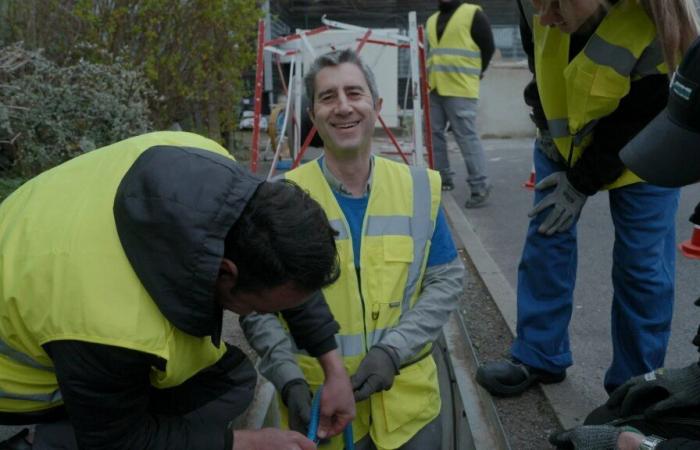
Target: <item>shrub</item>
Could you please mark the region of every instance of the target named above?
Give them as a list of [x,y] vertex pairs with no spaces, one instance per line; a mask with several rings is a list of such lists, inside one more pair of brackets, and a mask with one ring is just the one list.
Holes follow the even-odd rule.
[[[0,170],[4,162],[22,176],[31,176],[78,155],[104,145],[150,130],[148,102],[152,92],[142,74],[128,68],[119,61],[109,65],[92,63],[82,60],[70,66],[62,67],[44,57],[40,51],[27,51],[19,43],[0,50],[0,122],[0,138],[4,158],[0,160]],[[15,63],[2,65],[7,59]]]

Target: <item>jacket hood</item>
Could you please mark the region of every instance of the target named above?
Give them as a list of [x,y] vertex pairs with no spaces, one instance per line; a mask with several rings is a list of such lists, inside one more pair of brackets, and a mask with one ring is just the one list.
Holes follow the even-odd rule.
[[231,159],[208,150],[187,147],[155,146],[144,151],[129,169],[119,185],[114,201],[114,218],[120,241],[128,259],[136,274],[165,317],[175,326],[188,334],[200,337],[209,335],[217,346],[220,340],[223,310],[214,297],[215,286],[224,252],[225,237],[263,180],[251,174]]

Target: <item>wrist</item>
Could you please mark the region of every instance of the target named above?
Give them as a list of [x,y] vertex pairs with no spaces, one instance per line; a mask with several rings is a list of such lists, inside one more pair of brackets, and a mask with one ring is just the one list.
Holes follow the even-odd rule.
[[291,392],[296,386],[300,386],[303,389],[310,392],[309,386],[305,379],[294,379],[286,383],[280,392],[282,400],[285,406],[289,407],[289,397]]
[[232,431],[233,440],[232,450],[246,450],[255,448],[254,435],[255,431],[243,430]]
[[342,359],[338,352],[336,348],[319,356],[318,360],[324,372],[325,378],[328,378],[332,376],[342,375],[345,374],[345,370]]
[[400,372],[399,371],[400,365],[400,360],[398,355],[398,351],[393,347],[381,343],[373,345],[375,347],[386,353],[386,354],[390,359],[394,367],[396,373]]
[[617,445],[620,450],[638,450],[643,439],[645,436],[638,433],[628,431],[624,431],[618,436],[618,440]]

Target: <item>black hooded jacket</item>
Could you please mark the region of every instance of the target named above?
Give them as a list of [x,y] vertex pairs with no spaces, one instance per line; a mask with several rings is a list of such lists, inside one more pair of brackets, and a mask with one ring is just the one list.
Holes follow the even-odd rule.
[[[214,288],[223,254],[225,237],[262,181],[228,158],[208,150],[170,146],[155,146],[144,151],[131,166],[122,180],[114,200],[114,218],[120,241],[132,267],[164,317],[180,330],[194,336],[210,336],[215,345],[220,346],[223,310],[214,299]],[[207,377],[228,368],[206,369],[193,377],[203,380],[206,388],[188,382],[174,388],[156,391],[151,385],[149,377],[152,367],[164,369],[167,362],[153,355],[129,349],[87,342],[66,340],[49,342],[43,346],[53,361],[64,404],[60,408],[33,414],[0,414],[0,423],[34,423],[55,420],[67,414],[81,448],[118,449],[225,449],[230,450],[231,437],[224,427],[184,420],[184,414],[208,402],[222,392],[210,387],[218,381]],[[295,332],[296,345],[317,356],[335,348],[334,335],[339,328],[321,297],[283,314]],[[227,355],[233,355],[236,365],[245,361],[239,351],[229,348]]]

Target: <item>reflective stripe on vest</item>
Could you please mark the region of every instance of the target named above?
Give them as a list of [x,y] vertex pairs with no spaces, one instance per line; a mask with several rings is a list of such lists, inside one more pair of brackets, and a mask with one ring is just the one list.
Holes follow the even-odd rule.
[[62,401],[62,396],[60,390],[56,389],[57,390],[44,394],[19,394],[0,391],[0,399],[17,400],[35,402],[42,404],[51,404],[56,403]]
[[[631,81],[647,75],[667,72],[653,23],[636,0],[622,0],[611,8],[581,52],[569,61],[570,36],[555,28],[543,27],[536,17],[534,21],[535,65],[538,89],[550,132],[564,160],[575,162],[589,143],[597,121],[616,110],[620,101],[629,91]],[[626,169],[615,182],[604,188],[609,189],[640,181],[641,180]]]
[[431,49],[429,53],[429,58],[433,56],[444,55],[459,56],[467,58],[480,58],[480,51],[476,51],[463,49],[449,48],[437,48],[435,49]]
[[411,174],[413,181],[413,205],[414,209],[413,216],[411,220],[411,226],[414,243],[413,247],[414,255],[413,262],[409,267],[406,287],[402,303],[402,314],[408,311],[411,307],[410,302],[416,292],[419,283],[423,268],[429,241],[432,237],[432,232],[435,226],[434,219],[431,219],[431,196],[430,183],[428,177],[428,172],[423,168],[415,167],[411,167]]
[[448,21],[440,39],[437,38],[437,19],[439,11],[432,15],[428,20],[426,25],[428,41],[430,46],[427,62],[428,81],[431,89],[436,91],[439,95],[472,98],[479,98],[480,78],[482,69],[481,52],[471,36],[471,29],[474,15],[481,7],[469,4],[462,4],[452,15]]
[[664,71],[665,65],[663,50],[659,39],[657,37],[647,49],[645,49],[638,61],[632,73],[633,79],[638,79],[650,75],[657,75],[665,73]]
[[36,369],[53,372],[54,368],[51,366],[47,366],[39,363],[29,356],[14,349],[8,346],[5,342],[0,339],[0,355],[3,355],[19,363]]
[[[362,356],[366,353],[365,348],[364,339],[362,334],[348,335],[336,334],[335,338],[338,350],[343,356],[347,357]],[[367,346],[370,347],[380,342],[388,331],[390,331],[393,327],[377,329],[368,332]],[[297,347],[291,334],[287,333],[287,338],[290,340],[292,352],[299,355],[309,356],[308,352]],[[414,358],[416,360],[422,358],[425,352],[422,352]]]
[[348,233],[342,221],[337,219],[335,220],[328,220],[331,226],[337,233],[335,240],[337,241],[350,239]]
[[[36,402],[43,404],[60,402],[62,398],[60,390],[56,389],[47,393],[42,393],[22,394],[14,392],[8,392],[0,389],[0,399],[18,400]],[[42,364],[36,361],[27,355],[16,350],[7,345],[3,340],[0,340],[0,354],[20,364],[44,371],[53,372],[53,367]]]
[[480,75],[481,70],[476,68],[460,67],[448,66],[449,65],[432,64],[428,69],[429,74],[437,72],[448,73],[457,73],[471,75]]

